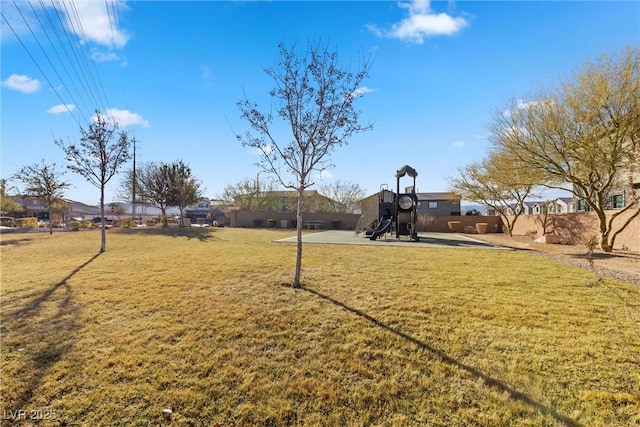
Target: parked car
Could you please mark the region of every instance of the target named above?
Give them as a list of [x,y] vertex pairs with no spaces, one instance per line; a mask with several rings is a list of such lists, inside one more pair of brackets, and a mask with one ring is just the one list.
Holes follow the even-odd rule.
[[[95,224],[100,224],[101,222],[101,217],[97,216],[99,217],[94,217],[92,221]],[[111,225],[113,224],[113,220],[105,217],[105,224],[107,225]]]

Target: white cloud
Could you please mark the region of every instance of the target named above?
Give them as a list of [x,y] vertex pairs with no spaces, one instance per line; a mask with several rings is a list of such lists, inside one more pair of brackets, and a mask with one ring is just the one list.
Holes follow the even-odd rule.
[[518,100],[514,110],[507,109],[503,113],[507,118],[517,113],[518,111],[532,109],[538,107],[536,106],[541,106],[548,105],[554,101],[549,100],[541,101],[528,101]]
[[60,2],[53,2],[53,5],[59,9],[66,17],[66,29],[80,37],[84,41],[85,36],[87,40],[111,48],[121,48],[125,46],[130,37],[127,32],[118,27],[118,15],[120,10],[126,7],[126,3],[121,1],[110,1],[81,1],[71,2],[70,5]]
[[[120,127],[124,127],[136,125],[139,125],[143,127],[150,127],[150,123],[145,119],[137,113],[133,113],[127,110],[122,110],[115,108],[108,108],[104,114],[104,115],[109,121],[117,123]],[[95,122],[96,118],[94,115],[93,119]]]
[[41,89],[41,85],[39,80],[24,75],[12,74],[5,80],[0,83],[3,87],[25,93],[32,93],[36,92]]
[[330,179],[334,177],[334,174],[333,174],[327,170],[320,170],[316,175],[316,179],[322,180],[326,180]]
[[92,49],[91,52],[91,59],[96,62],[107,62],[118,61],[121,59],[119,55],[113,52],[103,52],[99,51],[96,49]]
[[51,107],[47,110],[47,113],[52,114],[60,114],[74,111],[75,109],[75,105],[71,104],[59,104]]
[[432,13],[429,0],[414,0],[408,3],[400,3],[399,6],[408,10],[409,16],[401,21],[393,24],[389,30],[380,29],[373,25],[369,26],[370,30],[382,37],[397,38],[401,40],[418,44],[422,44],[425,38],[433,36],[443,36],[452,35],[460,31],[469,24],[464,18],[451,16],[445,13]]
[[465,141],[461,140],[460,141],[456,141],[451,144],[456,148],[463,148],[465,145],[466,144]]
[[367,93],[371,93],[376,91],[366,86],[365,86],[357,88],[354,92],[353,91],[352,97],[355,98],[362,96]]

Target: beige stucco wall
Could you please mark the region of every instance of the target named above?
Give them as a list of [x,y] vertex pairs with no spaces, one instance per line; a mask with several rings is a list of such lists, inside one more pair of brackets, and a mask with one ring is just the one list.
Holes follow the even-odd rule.
[[[599,235],[597,215],[593,212],[577,212],[579,213],[556,214],[547,215],[547,222],[546,231],[543,227],[544,215],[534,215],[520,216],[517,220],[512,234],[519,235],[534,234],[541,237],[545,232],[561,236],[563,241],[570,244],[582,244],[585,238],[590,235]],[[640,217],[636,217],[624,231],[617,236],[614,245],[614,250],[625,249],[636,252],[640,252]],[[614,228],[618,227],[634,213],[630,211],[622,214],[614,220]],[[606,211],[608,217],[619,212],[615,210]]]

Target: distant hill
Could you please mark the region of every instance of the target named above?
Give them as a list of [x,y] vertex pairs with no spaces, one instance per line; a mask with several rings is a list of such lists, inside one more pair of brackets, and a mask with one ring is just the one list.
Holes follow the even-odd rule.
[[[99,205],[88,205],[80,202],[69,200],[70,208],[70,215],[73,217],[78,217],[85,218],[99,216],[100,214],[100,209]],[[115,216],[111,211],[111,205],[116,204],[123,208],[120,212],[120,216],[132,216],[132,207],[130,203],[118,202],[105,203],[105,216],[110,217]],[[136,205],[135,210],[136,216],[140,215],[147,216],[158,216],[161,214],[161,210],[155,207],[147,205]],[[166,210],[167,215],[171,216],[175,215],[179,215],[179,208],[171,207]]]
[[70,211],[71,217],[77,217],[77,216],[81,217],[85,216],[87,217],[99,215],[100,211],[99,206],[93,206],[85,204],[80,202],[69,200]]
[[[156,216],[161,214],[161,210],[159,208],[149,205],[145,205],[135,204],[135,211],[136,215]],[[113,202],[105,204],[105,211],[110,214],[110,207],[113,203],[118,205],[123,209],[121,215],[125,216],[132,214],[132,207],[131,203],[123,202]],[[180,213],[179,209],[175,207],[171,207],[166,209],[167,215],[179,215]]]

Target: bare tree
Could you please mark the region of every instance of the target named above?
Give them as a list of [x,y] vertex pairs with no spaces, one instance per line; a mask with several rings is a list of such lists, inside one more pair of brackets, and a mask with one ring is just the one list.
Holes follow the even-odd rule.
[[117,123],[109,124],[104,116],[96,111],[93,122],[89,125],[88,130],[80,129],[81,135],[80,144],[65,144],[62,139],[55,142],[64,151],[69,162],[68,168],[86,179],[100,190],[101,243],[100,252],[106,252],[106,230],[104,206],[105,188],[108,182],[131,157],[129,150],[131,143],[126,132],[122,131],[117,133],[119,127]]
[[524,202],[527,197],[531,196],[535,186],[536,179],[525,166],[509,159],[500,153],[496,152],[480,162],[475,162],[463,168],[458,168],[459,176],[450,180],[451,190],[461,195],[464,200],[479,202],[494,209],[502,219],[506,227],[508,236],[512,238],[513,228],[518,218],[524,212]]
[[[169,206],[168,201],[170,190],[170,185],[168,173],[169,165],[161,162],[150,161],[137,166],[135,176],[135,183],[133,169],[128,169],[123,175],[118,193],[118,197],[126,201],[141,205],[145,205],[149,204],[161,210],[162,226],[167,227],[167,216],[166,211]],[[136,189],[135,194],[135,201],[132,200],[133,196],[133,190],[134,184]]]
[[229,185],[223,190],[222,199],[238,208],[257,211],[264,210],[273,206],[275,190],[273,180],[264,180],[245,178],[234,184]]
[[[567,190],[566,183],[572,184],[570,190],[576,199],[584,201],[596,214],[599,220],[600,246],[604,252],[611,252],[617,235],[640,215],[640,195],[634,187],[634,175],[639,169],[638,153],[640,141],[640,50],[635,46],[609,55],[603,55],[595,62],[588,62],[558,89],[536,95],[525,101],[512,100],[505,111],[497,112],[490,128],[490,138],[495,147],[543,176],[542,184],[548,187]],[[609,211],[614,190],[619,191],[623,205],[613,213]],[[632,212],[623,220],[616,220],[627,212]]]
[[327,183],[319,185],[319,192],[333,201],[330,207],[333,212],[344,212],[351,213],[356,209],[360,207],[359,203],[365,196],[365,192],[358,183],[349,182],[347,181],[338,180],[332,183]]
[[[277,66],[265,70],[266,74],[273,79],[275,86],[269,93],[275,105],[276,116],[272,115],[271,110],[262,110],[258,104],[249,100],[246,95],[238,104],[241,116],[249,125],[250,129],[243,135],[237,135],[238,140],[245,146],[252,148],[261,155],[260,168],[275,177],[282,186],[297,191],[297,244],[295,272],[292,287],[300,287],[302,247],[303,199],[305,189],[313,185],[312,171],[321,171],[330,166],[330,156],[335,148],[347,144],[350,137],[357,133],[370,130],[372,124],[362,125],[359,120],[360,113],[354,105],[362,91],[361,85],[369,73],[370,61],[366,58],[354,74],[339,65],[337,52],[329,50],[326,44],[309,42],[305,54],[297,53],[295,45],[290,48],[281,43],[279,47],[280,58]],[[280,138],[279,129],[274,122],[275,117],[287,125],[291,132],[291,138]]]
[[43,159],[39,165],[37,163],[23,167],[14,175],[14,179],[21,181],[24,185],[24,192],[28,195],[47,202],[49,217],[49,228],[50,234],[53,234],[52,216],[53,211],[60,203],[64,195],[64,191],[70,187],[70,183],[62,180],[62,176],[66,172],[58,170],[55,163],[46,165]]
[[183,228],[183,212],[184,208],[199,201],[202,197],[201,182],[193,176],[190,167],[181,161],[178,161],[165,166],[165,172],[168,179],[169,187],[169,192],[167,200],[168,205],[178,207],[180,211],[180,228]]

